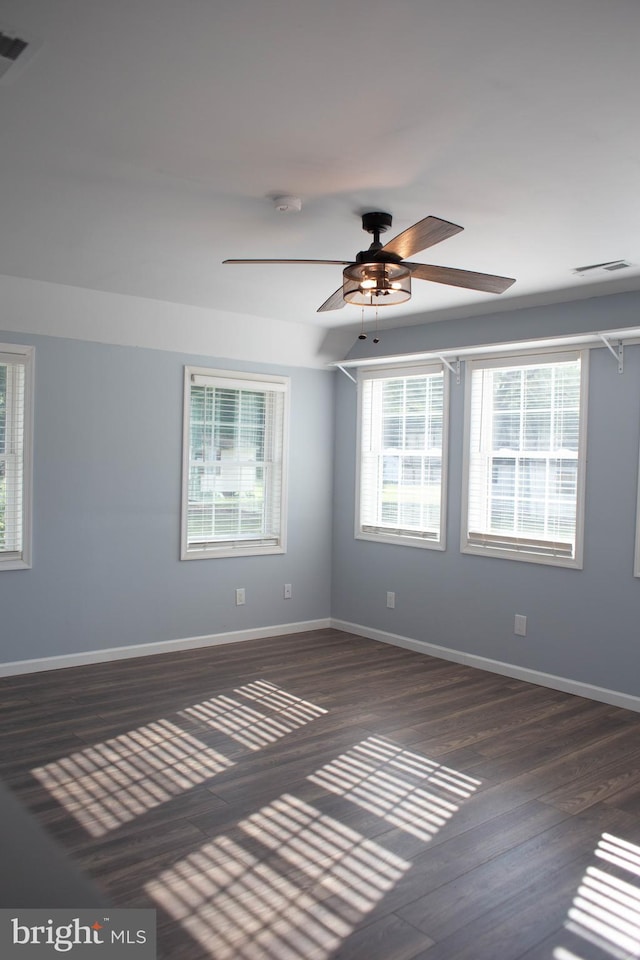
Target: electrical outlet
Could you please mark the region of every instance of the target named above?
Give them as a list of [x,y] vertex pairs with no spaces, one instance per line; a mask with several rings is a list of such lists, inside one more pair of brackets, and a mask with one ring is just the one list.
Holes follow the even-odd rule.
[[245,588],[236,588],[236,605],[245,605]]
[[394,609],[395,607],[395,592],[389,590],[386,595],[387,598],[386,603],[387,608]]
[[526,636],[527,630],[527,617],[524,615],[520,615],[516,614],[514,624],[514,634],[522,637]]
[[290,584],[285,584],[284,587],[284,599],[291,599],[292,597],[292,585]]

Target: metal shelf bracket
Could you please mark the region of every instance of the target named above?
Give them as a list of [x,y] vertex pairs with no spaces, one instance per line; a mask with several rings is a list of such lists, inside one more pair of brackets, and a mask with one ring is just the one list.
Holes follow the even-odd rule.
[[346,368],[338,363],[334,364],[336,365],[340,371],[346,375],[352,382],[357,383],[356,379]]
[[613,346],[608,338],[603,334],[598,334],[601,340],[617,361],[618,365],[618,373],[621,374],[624,372],[624,347],[621,340],[617,341],[616,347]]
[[452,373],[456,376],[456,384],[460,385],[461,379],[461,363],[460,359],[456,359],[453,364],[448,361],[444,356],[438,356],[441,361],[449,370]]

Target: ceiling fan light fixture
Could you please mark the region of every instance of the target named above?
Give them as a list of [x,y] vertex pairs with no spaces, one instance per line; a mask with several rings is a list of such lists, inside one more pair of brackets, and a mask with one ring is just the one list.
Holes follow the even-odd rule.
[[346,302],[359,306],[384,306],[402,303],[411,298],[411,271],[401,263],[385,262],[353,263],[343,270],[343,297]]
[[[516,281],[512,278],[443,266],[406,262],[406,258],[458,234],[463,227],[430,215],[403,231],[383,246],[379,237],[391,226],[392,218],[388,213],[373,211],[362,215],[362,228],[374,238],[368,250],[358,252],[353,263],[345,260],[255,259],[249,260],[227,259],[224,264],[307,264],[339,265],[343,267],[343,282],[318,309],[318,313],[342,309],[348,303],[361,307],[370,306],[374,307],[400,304],[411,299],[411,278],[500,295]],[[296,199],[279,197],[282,210],[288,205],[285,201]],[[605,269],[614,270],[617,265],[605,264]]]

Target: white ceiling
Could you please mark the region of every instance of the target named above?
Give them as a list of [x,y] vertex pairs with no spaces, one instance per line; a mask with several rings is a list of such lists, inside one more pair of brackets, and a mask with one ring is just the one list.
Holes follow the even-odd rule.
[[[394,215],[391,237],[430,213],[462,225],[465,232],[411,259],[515,277],[518,283],[500,297],[416,281],[410,303],[380,311],[384,327],[640,288],[640,126],[637,117],[640,82],[640,4],[634,0],[338,0],[0,0],[0,28],[32,40],[36,54],[0,80],[0,273],[304,324],[359,324],[360,312],[355,307],[318,315],[315,310],[341,283],[340,266],[221,266],[224,258],[274,257],[349,259],[371,242],[360,226],[359,213],[378,208]],[[573,267],[618,259],[630,260],[631,269],[579,278]],[[276,213],[269,197],[283,193],[303,198],[301,214]]]

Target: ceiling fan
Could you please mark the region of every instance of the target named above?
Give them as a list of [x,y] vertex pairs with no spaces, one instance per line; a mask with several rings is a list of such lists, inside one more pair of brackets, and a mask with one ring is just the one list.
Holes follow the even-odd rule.
[[511,278],[441,266],[410,262],[405,259],[462,231],[463,227],[430,215],[402,232],[383,246],[379,236],[388,230],[392,223],[391,214],[376,211],[362,214],[362,229],[374,236],[368,249],[357,254],[354,261],[328,260],[228,259],[223,264],[333,264],[343,266],[343,284],[319,307],[317,313],[339,309],[347,303],[363,306],[378,306],[398,304],[411,299],[411,277],[438,283],[498,294],[508,289],[516,281]]

